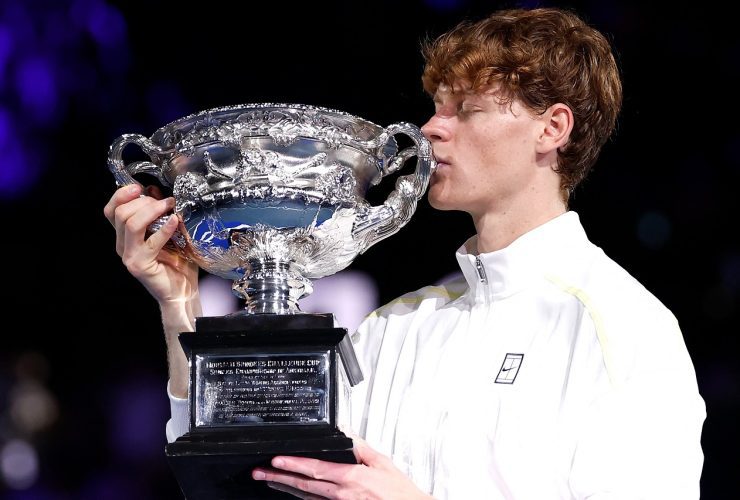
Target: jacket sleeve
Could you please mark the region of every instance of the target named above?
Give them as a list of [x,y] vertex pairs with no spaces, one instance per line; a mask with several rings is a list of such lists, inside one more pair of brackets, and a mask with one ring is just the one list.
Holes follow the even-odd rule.
[[586,411],[573,459],[569,486],[575,498],[594,500],[619,499],[698,499],[703,457],[700,441],[702,427],[706,416],[704,401],[698,391],[694,369],[675,318],[668,313],[641,320],[639,326],[623,321],[612,322],[611,337],[613,366],[611,390],[597,397]]
[[166,425],[166,435],[167,441],[169,444],[187,432],[189,427],[189,413],[188,400],[183,398],[178,398],[172,395],[168,381],[167,388],[167,392],[170,402],[171,416]]

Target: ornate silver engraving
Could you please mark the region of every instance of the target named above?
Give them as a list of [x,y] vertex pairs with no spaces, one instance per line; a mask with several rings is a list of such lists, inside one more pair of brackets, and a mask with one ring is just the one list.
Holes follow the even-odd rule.
[[[287,314],[299,312],[297,300],[311,291],[310,279],[330,275],[348,266],[357,255],[407,224],[428,184],[434,164],[430,146],[417,127],[404,122],[384,128],[344,112],[305,105],[271,104],[249,104],[212,109],[177,120],[156,131],[150,139],[137,134],[124,134],[111,145],[108,164],[119,186],[136,182],[132,176],[141,172],[152,173],[172,189],[181,223],[173,246],[208,272],[234,280],[234,291],[246,298],[248,312]],[[418,159],[415,173],[400,178],[384,205],[372,207],[364,200],[367,189],[385,175],[394,172],[413,156]],[[126,165],[121,158],[123,148],[132,142],[148,153],[152,161]],[[394,135],[406,134],[415,145],[398,152]]]
[[336,163],[333,167],[318,176],[316,180],[316,186],[329,203],[348,202],[352,200],[353,194],[356,188],[356,181],[350,168]]

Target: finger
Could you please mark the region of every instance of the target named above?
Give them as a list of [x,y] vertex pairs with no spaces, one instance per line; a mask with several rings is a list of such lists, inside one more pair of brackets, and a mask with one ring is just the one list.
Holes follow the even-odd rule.
[[272,482],[267,482],[266,485],[275,490],[290,494],[303,500],[325,500],[327,497],[320,496],[305,492],[289,486],[280,483]]
[[279,470],[266,468],[258,468],[253,471],[252,476],[254,480],[263,480],[269,483],[278,483],[305,493],[310,493],[322,497],[333,498],[338,488],[336,484],[326,481],[314,479],[306,476]]
[[143,233],[155,220],[174,207],[174,199],[170,198],[163,200],[156,200],[150,197],[142,197],[120,206],[116,211],[116,228],[125,230],[133,234]]
[[350,464],[343,464],[325,461],[311,458],[299,457],[286,457],[280,456],[273,458],[271,463],[274,468],[279,469],[309,477],[314,479],[335,482],[340,482],[354,465]]
[[115,212],[118,206],[119,206],[137,198],[141,193],[141,187],[137,184],[132,184],[117,189],[103,209],[105,216],[111,224],[115,226]]
[[150,236],[146,241],[146,245],[153,255],[158,255],[168,240],[172,237],[176,230],[179,223],[179,219],[177,215],[171,214],[161,228]]
[[[145,222],[141,228],[142,223],[131,219],[138,214],[145,218],[150,218],[150,223],[160,215],[167,209],[164,203],[145,196],[141,196],[124,204],[120,205],[115,209],[114,224],[116,231],[116,249],[118,254],[122,256],[126,246],[127,240],[130,244],[135,239],[137,244],[143,244],[144,240],[144,233],[149,224]],[[159,209],[155,206],[159,204]],[[138,231],[134,230],[138,227]]]
[[390,461],[386,456],[378,452],[368,445],[366,441],[357,436],[353,436],[353,451],[358,462],[358,463],[378,467],[387,465]]
[[[168,238],[171,237],[177,227],[178,221],[177,216],[173,219],[169,218],[162,228],[149,237],[146,234],[152,223],[172,207],[172,203],[167,202],[170,199],[157,201],[141,208],[126,221],[125,228],[124,255],[132,255],[132,252],[138,252],[144,243],[146,253],[149,257],[153,258],[157,255]],[[154,240],[150,240],[153,235],[157,235]]]
[[122,256],[126,237],[126,227],[125,225],[128,219],[144,206],[153,203],[153,199],[148,197],[140,196],[126,203],[119,205],[115,208],[113,223],[116,233],[116,250],[118,254]]

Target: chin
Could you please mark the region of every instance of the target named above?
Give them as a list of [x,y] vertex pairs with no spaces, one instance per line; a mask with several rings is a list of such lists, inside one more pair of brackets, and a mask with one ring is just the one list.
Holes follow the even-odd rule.
[[448,210],[456,210],[458,209],[457,205],[452,202],[449,198],[444,196],[443,193],[439,193],[434,190],[432,186],[429,191],[428,196],[428,200],[431,206],[436,209],[445,211]]

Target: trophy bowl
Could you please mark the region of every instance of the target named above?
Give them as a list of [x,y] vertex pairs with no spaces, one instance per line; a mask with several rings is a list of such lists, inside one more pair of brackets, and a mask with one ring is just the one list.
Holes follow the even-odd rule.
[[[311,292],[311,280],[345,269],[359,254],[404,226],[410,219],[426,189],[435,164],[430,145],[417,126],[403,122],[383,127],[341,111],[299,104],[258,103],[216,108],[181,118],[157,130],[150,138],[137,134],[123,134],[110,147],[107,163],[119,186],[139,182],[132,176],[143,173],[155,176],[163,186],[172,190],[180,223],[169,245],[208,272],[234,281],[233,291],[247,302],[244,314],[292,314],[300,312],[296,301]],[[367,189],[398,170],[414,156],[417,164],[413,174],[398,177],[395,188],[381,206],[371,206],[366,199]],[[125,146],[136,143],[151,160],[125,163],[122,156]],[[409,137],[413,145],[400,151],[395,137],[398,133]],[[156,231],[167,218],[162,216],[149,230]]]

